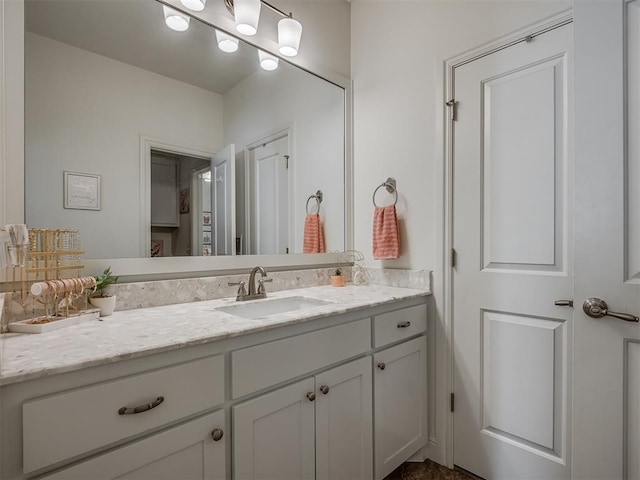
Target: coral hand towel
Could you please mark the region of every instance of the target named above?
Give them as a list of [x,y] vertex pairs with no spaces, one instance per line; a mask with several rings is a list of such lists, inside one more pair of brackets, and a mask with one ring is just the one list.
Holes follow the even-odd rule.
[[319,214],[307,214],[305,219],[304,230],[303,253],[324,253],[325,251],[323,228],[321,223]]
[[394,259],[399,258],[400,252],[399,239],[399,235],[395,205],[391,205],[384,207],[375,207],[373,225],[373,255],[374,259]]

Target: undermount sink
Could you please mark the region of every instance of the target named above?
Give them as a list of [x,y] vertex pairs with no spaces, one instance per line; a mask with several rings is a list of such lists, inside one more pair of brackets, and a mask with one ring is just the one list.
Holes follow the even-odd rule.
[[329,304],[333,302],[304,297],[288,297],[286,298],[278,298],[248,301],[247,303],[242,303],[216,308],[216,310],[222,311],[237,316],[248,319],[256,319],[284,313],[306,309]]

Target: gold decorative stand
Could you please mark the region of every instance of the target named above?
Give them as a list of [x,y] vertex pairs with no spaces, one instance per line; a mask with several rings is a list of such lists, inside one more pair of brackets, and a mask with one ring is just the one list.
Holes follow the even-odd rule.
[[[80,248],[80,231],[76,229],[28,229],[28,245],[10,245],[9,249],[13,284],[13,301],[19,303],[21,308],[14,309],[12,317],[17,320],[3,326],[3,332],[7,330],[31,333],[39,333],[48,329],[54,329],[53,325],[56,321],[56,328],[71,323],[60,320],[81,317],[87,313],[87,288],[95,288],[95,277],[81,277],[84,266],[80,257],[85,253]],[[91,318],[97,316],[91,310]],[[44,328],[49,323],[51,327]]]

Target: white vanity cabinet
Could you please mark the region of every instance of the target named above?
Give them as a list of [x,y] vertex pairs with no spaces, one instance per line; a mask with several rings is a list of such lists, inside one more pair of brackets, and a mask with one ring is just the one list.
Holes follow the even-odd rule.
[[366,356],[240,404],[233,407],[234,467],[234,477],[238,479],[372,479],[372,399],[371,356]]
[[0,477],[4,480],[45,479],[281,479],[382,479],[427,444],[426,298],[420,297],[340,313],[312,320],[157,353],[5,385],[0,390]]
[[225,480],[227,476],[226,465],[226,438],[224,434],[225,416],[224,411],[219,411],[193,420],[107,453],[41,478],[45,480],[114,480],[175,480],[179,479],[200,480]]

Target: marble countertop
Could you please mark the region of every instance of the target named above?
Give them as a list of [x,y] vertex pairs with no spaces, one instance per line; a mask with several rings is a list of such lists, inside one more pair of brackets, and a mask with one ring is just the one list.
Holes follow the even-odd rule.
[[381,305],[396,301],[429,295],[430,291],[376,285],[358,286],[348,285],[342,289],[324,286],[297,289],[270,293],[268,299],[250,301],[253,305],[274,298],[305,297],[330,302],[326,304],[255,319],[245,319],[216,309],[223,306],[238,305],[234,298],[196,302],[115,312],[112,316],[99,320],[92,320],[41,334],[9,334],[0,336],[0,386],[110,363],[190,346],[208,343],[233,337]]

